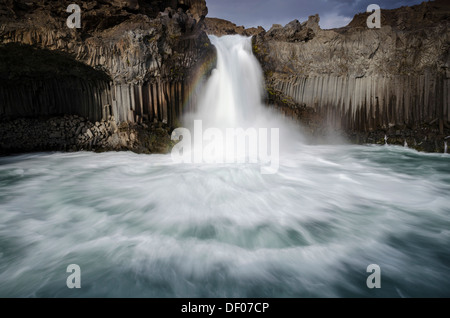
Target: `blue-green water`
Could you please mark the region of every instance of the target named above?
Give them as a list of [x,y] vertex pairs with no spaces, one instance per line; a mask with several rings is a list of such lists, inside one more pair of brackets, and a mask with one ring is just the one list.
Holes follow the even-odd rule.
[[[5,297],[421,297],[450,296],[450,155],[424,154],[400,147],[372,146],[298,146],[292,153],[281,158],[279,173],[272,175],[262,175],[258,166],[250,164],[206,165],[173,164],[169,156],[126,153],[43,153],[0,158],[0,296]],[[69,289],[66,284],[68,264],[78,264],[81,269],[81,289]],[[381,268],[381,289],[368,289],[366,267],[375,263]]]

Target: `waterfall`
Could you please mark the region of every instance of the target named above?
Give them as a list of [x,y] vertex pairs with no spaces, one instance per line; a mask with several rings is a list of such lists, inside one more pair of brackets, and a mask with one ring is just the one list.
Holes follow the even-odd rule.
[[385,145],[389,145],[388,144],[387,142],[388,138],[386,134],[384,138],[385,142]]
[[444,153],[447,153],[448,152],[448,148],[447,141],[445,141],[444,144]]
[[[217,48],[217,65],[204,85],[201,92],[197,109],[194,113],[187,114],[183,120],[184,126],[190,132],[194,132],[194,137],[188,139],[185,144],[193,142],[193,153],[187,155],[187,162],[193,158],[194,163],[219,163],[228,162],[273,163],[279,159],[273,157],[278,156],[280,149],[280,143],[292,146],[292,142],[297,142],[303,138],[291,122],[276,111],[267,107],[263,102],[265,90],[263,72],[259,63],[252,51],[251,38],[237,35],[219,37],[209,36],[212,44]],[[175,140],[179,140],[180,133],[176,132]],[[175,152],[180,151],[181,147],[177,147]],[[186,151],[183,147],[183,156]]]
[[206,84],[204,92],[199,104],[199,111],[196,117],[202,119],[204,125],[213,127],[224,128],[251,126],[253,123],[251,119],[255,117],[263,108],[262,101],[264,89],[264,82],[262,69],[258,61],[252,52],[251,42],[251,38],[237,35],[220,37],[210,36],[211,43],[217,48],[217,66]]

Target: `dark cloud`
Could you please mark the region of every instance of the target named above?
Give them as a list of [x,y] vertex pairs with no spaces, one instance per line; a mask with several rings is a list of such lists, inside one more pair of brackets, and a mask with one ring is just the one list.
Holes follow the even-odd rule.
[[208,16],[221,18],[232,21],[234,23],[248,27],[256,26],[260,25],[267,29],[273,24],[285,24],[295,19],[303,21],[309,16],[318,13],[321,18],[321,28],[327,28],[345,26],[353,17],[356,13],[365,12],[369,4],[377,4],[383,9],[390,9],[418,4],[424,0],[320,0],[218,0],[206,0],[209,11]]

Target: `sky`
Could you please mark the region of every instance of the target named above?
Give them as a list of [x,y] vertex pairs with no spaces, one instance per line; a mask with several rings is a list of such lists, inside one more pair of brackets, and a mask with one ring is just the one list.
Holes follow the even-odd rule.
[[366,11],[367,7],[371,4],[377,4],[383,9],[392,9],[404,6],[411,6],[425,1],[423,0],[206,0],[207,5],[209,10],[208,17],[213,17],[220,18],[231,21],[239,26],[244,25],[246,28],[251,27],[263,26],[268,31],[273,24],[279,24],[284,25],[295,19],[303,22],[307,20],[308,16],[313,15],[318,13],[320,17],[320,25],[322,29],[326,29],[345,26],[350,22],[355,14]]

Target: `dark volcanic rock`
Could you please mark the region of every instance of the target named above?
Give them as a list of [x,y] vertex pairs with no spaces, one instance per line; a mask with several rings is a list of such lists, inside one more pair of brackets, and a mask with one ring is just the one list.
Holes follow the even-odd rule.
[[[39,56],[45,56],[46,52],[53,51],[65,56],[59,60],[49,56],[45,63],[55,62],[47,73],[48,80],[39,75],[42,70],[14,65],[8,68],[2,64],[0,78],[34,78],[33,85],[16,85],[11,81],[4,81],[0,91],[0,116],[34,116],[38,113],[45,115],[68,113],[81,115],[95,121],[113,115],[118,122],[129,121],[159,121],[172,124],[186,105],[190,90],[191,77],[204,70],[203,63],[212,59],[215,54],[207,36],[202,30],[203,19],[207,12],[205,0],[126,0],[81,2],[81,29],[69,29],[65,23],[69,14],[65,8],[74,1],[40,1],[8,0],[0,3],[0,28],[0,43],[4,56],[18,54],[28,58],[23,65],[32,64],[34,57],[26,53],[31,49],[24,47],[20,52],[20,46],[7,46],[12,43],[32,46]],[[96,79],[88,75],[79,77],[85,79],[84,83],[73,79],[71,72],[64,72],[66,61],[71,65],[78,61],[92,69]],[[69,100],[78,101],[78,110],[75,103]],[[68,85],[74,89],[68,90]]]
[[266,31],[260,26],[257,28],[249,28],[247,29],[243,26],[239,26],[229,21],[221,19],[215,18],[205,18],[204,29],[208,34],[219,36],[239,34],[245,36],[252,36]]
[[352,139],[364,142],[377,139],[369,134],[388,135],[400,130],[399,142],[403,143],[406,137],[413,137],[408,144],[412,146],[433,139],[432,143],[437,142],[439,152],[443,144],[443,138],[449,134],[450,122],[450,4],[444,1],[422,3],[417,6],[382,11],[381,29],[368,29],[366,23],[368,13],[358,14],[348,26],[339,29],[321,30],[318,24],[318,16],[312,16],[305,24],[294,21],[284,27],[275,26],[267,32],[256,35],[253,39],[253,49],[264,69],[267,87],[278,95],[277,100],[291,99],[301,109],[310,108],[321,120],[323,126],[347,133]]
[[[318,30],[318,23],[319,21],[318,16],[312,16],[308,21],[301,24],[297,19],[289,23],[284,27],[280,25],[275,25],[265,34],[265,38],[269,40],[281,41],[290,42],[306,42],[314,38],[315,34],[313,29]],[[316,19],[317,18],[316,22],[312,22]]]
[[173,145],[170,136],[170,127],[161,123],[156,124],[130,123],[124,122],[118,125],[114,118],[94,123],[81,116],[73,115],[64,115],[66,116],[50,117],[20,118],[9,121],[0,121],[0,155],[4,155],[14,153],[40,151],[112,151],[123,151],[127,150],[139,153],[167,153]]

